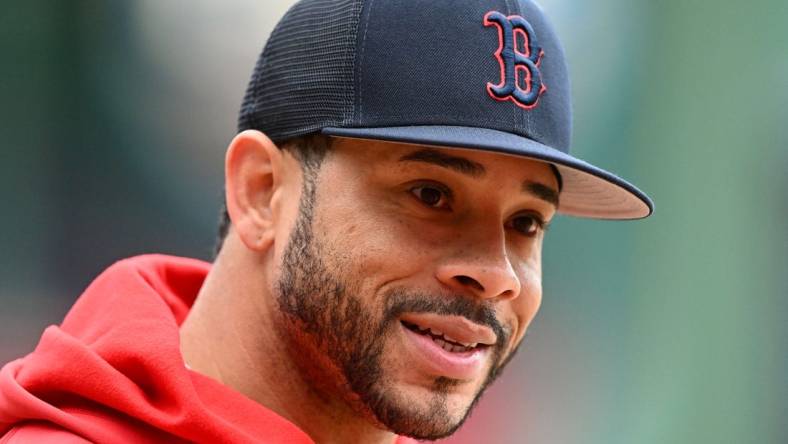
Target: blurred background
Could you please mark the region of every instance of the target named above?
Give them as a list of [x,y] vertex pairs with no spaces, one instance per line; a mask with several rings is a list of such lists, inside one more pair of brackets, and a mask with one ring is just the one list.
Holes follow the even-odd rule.
[[[548,235],[545,250],[544,303],[517,358],[483,400],[463,430],[447,443],[788,443],[788,152],[788,3],[783,0],[724,1],[714,0],[541,0],[567,47],[574,88],[575,114],[574,154],[631,179],[656,200],[656,214],[642,222],[605,222],[559,218]],[[118,258],[154,251],[210,260],[222,194],[224,150],[235,132],[236,114],[253,64],[270,30],[292,1],[33,1],[0,3],[0,363],[32,351],[44,326],[58,322],[91,279]]]

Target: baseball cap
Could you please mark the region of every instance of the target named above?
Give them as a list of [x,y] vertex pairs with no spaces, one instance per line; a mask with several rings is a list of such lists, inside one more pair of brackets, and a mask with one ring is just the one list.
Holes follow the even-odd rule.
[[494,152],[530,158],[554,165],[561,184],[559,212],[573,216],[608,219],[634,219],[647,217],[655,209],[650,198],[637,187],[611,173],[569,154],[572,118],[568,73],[563,48],[540,6],[529,0],[302,0],[291,7],[272,32],[256,64],[240,110],[238,130],[259,129],[276,142],[311,133]]

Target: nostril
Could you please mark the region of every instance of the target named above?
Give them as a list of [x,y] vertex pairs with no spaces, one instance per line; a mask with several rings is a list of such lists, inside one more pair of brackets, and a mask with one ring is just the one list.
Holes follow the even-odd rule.
[[465,286],[469,286],[473,288],[478,291],[484,291],[484,287],[476,280],[468,276],[462,275],[458,276],[455,276],[455,279],[461,284]]
[[500,297],[503,299],[507,299],[514,298],[516,295],[514,291],[510,290],[507,290],[501,294]]

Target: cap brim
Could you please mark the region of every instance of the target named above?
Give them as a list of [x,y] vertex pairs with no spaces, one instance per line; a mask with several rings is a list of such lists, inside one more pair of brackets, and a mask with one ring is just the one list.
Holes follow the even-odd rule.
[[525,157],[554,164],[561,174],[563,186],[560,196],[559,213],[580,217],[603,219],[641,219],[653,214],[654,206],[650,198],[635,186],[615,175],[565,153],[524,137],[505,132],[483,128],[452,126],[405,126],[401,127],[351,128],[328,127],[321,130],[324,135],[379,140],[457,148],[477,149]]

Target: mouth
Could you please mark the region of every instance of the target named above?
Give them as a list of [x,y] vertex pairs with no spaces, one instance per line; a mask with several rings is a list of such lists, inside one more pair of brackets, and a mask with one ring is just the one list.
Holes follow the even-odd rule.
[[403,315],[400,320],[405,336],[405,350],[413,367],[434,376],[445,377],[461,381],[471,381],[481,378],[490,356],[492,347],[496,342],[496,336],[491,329],[471,322],[464,317],[419,313]]
[[487,344],[480,344],[476,342],[466,343],[455,339],[437,329],[434,330],[430,327],[423,328],[415,324],[402,320],[401,319],[401,324],[407,329],[415,333],[429,338],[437,345],[448,352],[453,353],[459,353],[468,352],[488,346]]

